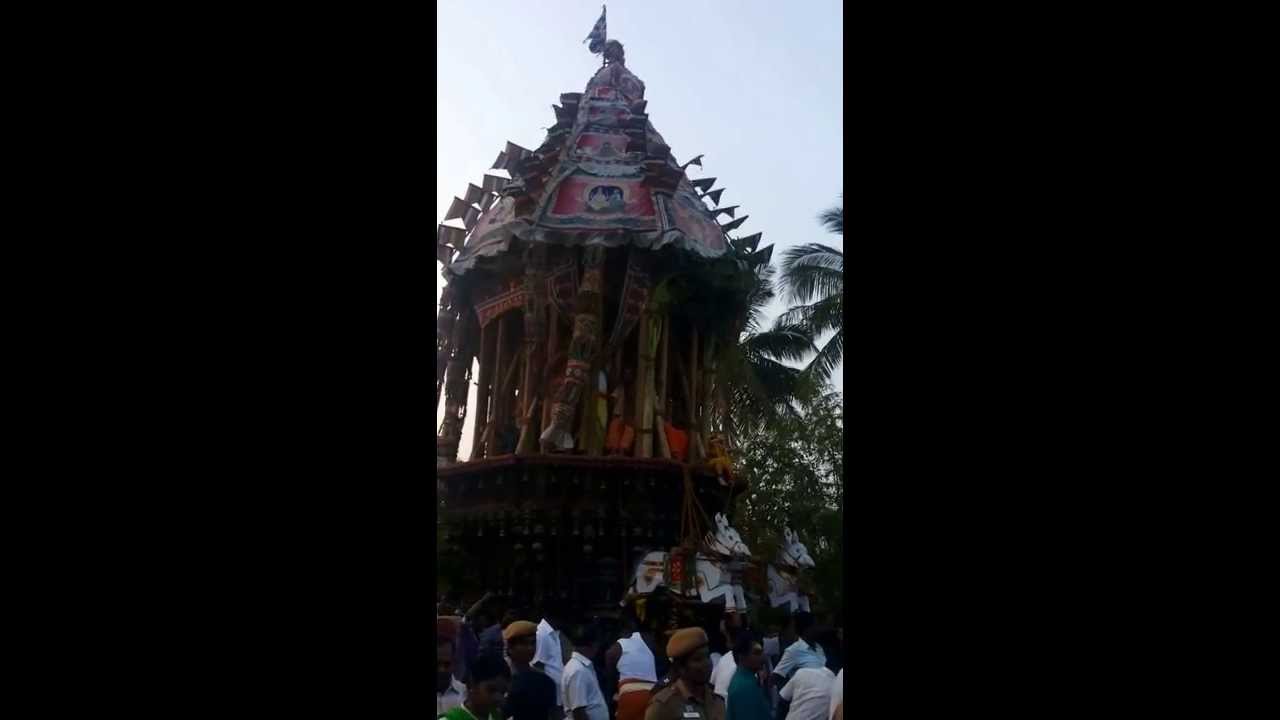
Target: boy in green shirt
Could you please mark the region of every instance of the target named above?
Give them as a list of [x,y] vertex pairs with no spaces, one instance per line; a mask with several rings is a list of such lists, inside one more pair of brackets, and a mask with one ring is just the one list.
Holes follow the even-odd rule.
[[483,655],[475,660],[470,669],[471,681],[467,689],[467,695],[462,704],[439,716],[438,720],[502,720],[500,709],[504,701],[510,678],[510,669],[502,658],[492,655]]

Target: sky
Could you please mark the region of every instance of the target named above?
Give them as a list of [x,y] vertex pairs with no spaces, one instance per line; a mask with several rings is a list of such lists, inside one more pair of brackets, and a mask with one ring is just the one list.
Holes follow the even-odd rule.
[[[624,0],[608,3],[608,37],[624,43],[627,68],[645,83],[648,116],[681,164],[702,153],[704,167],[689,166],[690,177],[718,177],[715,188],[724,188],[720,206],[740,205],[737,217],[751,216],[736,232],[740,237],[763,231],[761,247],[773,243],[775,267],[787,247],[815,241],[842,248],[841,238],[824,231],[816,216],[838,202],[843,189],[843,9],[840,0],[683,0]],[[599,0],[437,0],[437,64],[436,211],[430,234],[445,215],[453,197],[463,195],[469,182],[479,185],[489,167],[508,140],[528,149],[539,147],[555,119],[552,107],[564,92],[581,92],[602,61],[583,42],[601,13]],[[460,456],[470,454],[470,415],[463,433]],[[443,284],[439,264],[435,264],[437,304]],[[778,300],[770,310],[776,317],[786,306]],[[842,367],[833,382],[843,389]],[[437,427],[443,412],[443,400],[437,410]]]

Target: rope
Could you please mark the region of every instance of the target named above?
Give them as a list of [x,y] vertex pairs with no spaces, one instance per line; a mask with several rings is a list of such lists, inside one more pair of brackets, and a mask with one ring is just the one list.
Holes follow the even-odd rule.
[[683,545],[692,545],[694,549],[705,550],[710,550],[705,541],[705,537],[712,523],[697,499],[691,475],[690,466],[684,465],[682,472],[684,488],[684,496],[682,506],[682,516],[681,533]]

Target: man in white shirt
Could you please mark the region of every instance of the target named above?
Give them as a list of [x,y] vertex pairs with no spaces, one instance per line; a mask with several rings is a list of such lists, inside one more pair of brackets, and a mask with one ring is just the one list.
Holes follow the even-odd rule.
[[566,720],[609,720],[609,712],[592,663],[587,656],[595,652],[593,630],[578,628],[573,631],[575,648],[568,663],[565,665],[562,677],[562,703]]
[[843,668],[841,668],[832,685],[828,720],[834,720],[837,708],[842,704],[843,698]]
[[788,720],[829,720],[828,714],[830,707],[831,695],[835,674],[825,667],[815,668],[810,667],[797,670],[793,677],[783,688],[780,694],[782,699],[791,703],[787,716]]
[[722,656],[719,662],[715,664],[709,681],[715,694],[726,700],[726,709],[729,686],[737,669],[737,664],[731,651]]
[[544,618],[539,622],[536,633],[536,653],[532,664],[542,670],[550,677],[559,684],[563,673],[563,665],[561,644],[559,634],[555,628]]
[[787,682],[787,678],[796,670],[802,668],[818,668],[826,666],[826,656],[822,648],[816,641],[821,629],[817,626],[816,621],[812,614],[802,611],[795,615],[795,626],[798,637],[796,641],[786,648],[779,663],[773,670],[775,684],[781,687]]
[[456,679],[453,674],[453,662],[454,650],[452,641],[445,638],[437,638],[437,717],[462,704],[466,697],[466,686]]

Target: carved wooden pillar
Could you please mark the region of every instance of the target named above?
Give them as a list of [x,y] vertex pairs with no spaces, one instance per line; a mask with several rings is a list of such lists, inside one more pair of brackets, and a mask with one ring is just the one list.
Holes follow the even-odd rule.
[[545,258],[545,246],[532,245],[525,250],[524,340],[526,351],[525,373],[520,386],[523,422],[516,451],[517,455],[533,454],[537,448],[536,440],[540,417],[536,410],[537,404],[541,399],[541,381],[545,368],[544,313],[547,300],[544,268]]
[[575,303],[575,313],[573,334],[570,341],[564,381],[557,392],[552,409],[551,424],[545,429],[540,438],[544,453],[553,448],[569,449],[573,447],[574,440],[569,430],[571,426],[582,395],[583,387],[587,382],[593,351],[596,347],[599,334],[600,319],[596,313],[602,288],[604,248],[592,246],[585,249],[583,279]]

